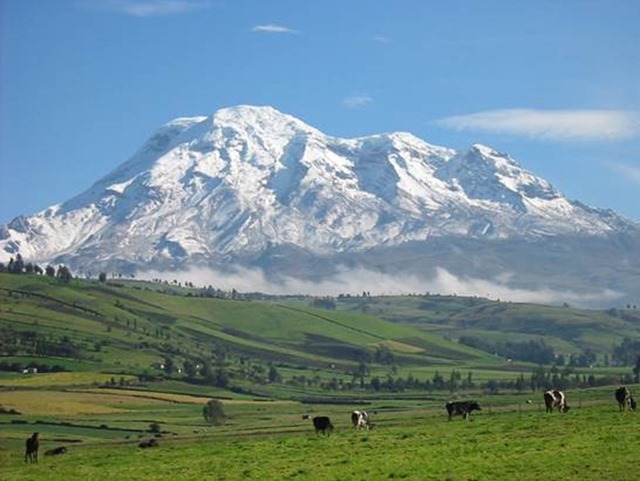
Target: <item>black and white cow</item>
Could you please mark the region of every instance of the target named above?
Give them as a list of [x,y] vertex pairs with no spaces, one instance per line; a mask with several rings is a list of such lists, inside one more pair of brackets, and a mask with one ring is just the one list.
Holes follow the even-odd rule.
[[637,404],[630,391],[626,386],[620,386],[615,392],[615,397],[619,405],[619,411],[624,411],[626,407],[630,410],[636,410]]
[[448,415],[448,419],[451,420],[453,416],[458,415],[462,415],[466,421],[469,417],[470,413],[475,410],[482,410],[478,403],[474,401],[453,401],[449,402],[445,405]]
[[329,417],[325,416],[317,416],[312,419],[314,426],[316,434],[317,433],[321,432],[325,434],[329,435],[334,428],[331,422]]
[[555,389],[544,392],[544,399],[546,412],[553,412],[554,408],[557,408],[559,412],[567,412],[570,408],[566,402],[566,398],[563,392],[559,390]]
[[360,410],[356,410],[351,413],[351,421],[353,426],[358,429],[370,429],[371,427],[370,419],[368,413],[365,411]]
[[44,452],[45,456],[53,456],[60,455],[64,454],[68,452],[67,448],[63,446],[55,448],[53,448],[46,451]]

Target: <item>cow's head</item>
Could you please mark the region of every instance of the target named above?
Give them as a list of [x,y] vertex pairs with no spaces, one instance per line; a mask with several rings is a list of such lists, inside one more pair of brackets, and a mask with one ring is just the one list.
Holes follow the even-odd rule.
[[569,406],[565,404],[562,408],[562,412],[567,412],[571,409],[570,408]]

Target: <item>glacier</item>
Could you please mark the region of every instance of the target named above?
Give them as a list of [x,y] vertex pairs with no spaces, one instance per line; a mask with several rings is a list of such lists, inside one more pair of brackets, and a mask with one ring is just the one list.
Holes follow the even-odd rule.
[[266,106],[240,105],[219,110],[208,116],[178,118],[159,128],[131,157],[80,195],[30,216],[20,216],[0,228],[0,263],[20,253],[27,260],[40,263],[65,263],[80,273],[107,270],[175,269],[187,265],[220,267],[237,262],[269,269],[269,253],[295,252],[307,257],[353,256],[417,244],[426,251],[435,241],[462,242],[535,244],[553,239],[606,239],[611,236],[638,235],[638,224],[609,210],[593,208],[569,199],[547,181],[526,170],[508,155],[478,143],[463,151],[429,144],[406,131],[348,139],[329,136],[296,118]]

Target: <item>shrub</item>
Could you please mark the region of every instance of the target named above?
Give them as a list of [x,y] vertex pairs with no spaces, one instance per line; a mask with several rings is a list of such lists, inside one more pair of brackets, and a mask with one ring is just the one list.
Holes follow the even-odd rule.
[[203,408],[203,416],[206,422],[212,425],[219,425],[223,424],[225,415],[222,408],[222,403],[218,400],[212,399],[207,402]]

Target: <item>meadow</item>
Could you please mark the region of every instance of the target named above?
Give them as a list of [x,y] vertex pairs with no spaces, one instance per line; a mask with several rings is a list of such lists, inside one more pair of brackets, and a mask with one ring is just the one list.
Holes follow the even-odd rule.
[[[134,440],[116,439],[67,445],[70,452],[56,457],[41,456],[39,464],[24,464],[19,447],[1,451],[0,480],[55,480],[66,479],[111,480],[138,479],[178,480],[199,479],[230,480],[256,479],[361,480],[403,479],[414,480],[493,480],[497,479],[542,480],[560,479],[569,480],[637,479],[640,413],[619,412],[608,390],[590,392],[589,401],[576,405],[567,413],[544,413],[537,403],[486,407],[467,421],[457,418],[449,422],[441,407],[395,407],[373,406],[375,427],[369,431],[356,431],[349,423],[349,407],[312,407],[312,411],[330,415],[336,430],[329,436],[315,434],[309,420],[303,421],[299,414],[301,405],[226,405],[232,426],[201,428],[196,433],[158,437],[159,447],[144,449],[137,447],[138,440],[148,438],[150,433]],[[43,449],[62,444],[45,438]]]
[[[640,318],[636,311],[606,312],[500,302],[451,296],[339,297],[331,309],[319,308],[312,298],[206,297],[194,289],[133,281],[103,282],[75,279],[70,284],[40,276],[0,274],[0,479],[4,480],[253,479],[363,480],[394,479],[432,480],[561,479],[566,480],[637,479],[640,412],[619,412],[612,393],[619,382],[631,379],[632,365],[609,365],[602,362],[617,342],[640,338]],[[458,343],[462,333],[493,342],[543,340],[557,352],[577,353],[590,348],[597,354],[594,366],[544,366]],[[568,413],[545,413],[542,401],[543,384],[563,381],[571,409]],[[452,399],[475,399],[484,407],[468,421],[447,419],[443,404]],[[41,433],[40,463],[24,464],[24,440],[33,432]],[[304,415],[330,415],[336,428],[330,436],[317,435]],[[354,431],[349,416],[354,408],[371,412],[375,426],[371,431]],[[203,408],[211,398],[220,402],[225,416],[215,426],[204,421]],[[43,456],[46,450],[63,446],[69,451],[61,456]],[[137,444],[155,438],[159,446],[142,450]],[[528,383],[541,368],[543,377],[536,385]],[[638,397],[640,385],[628,385]]]

